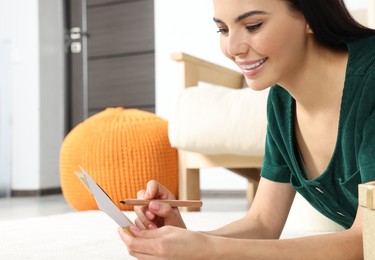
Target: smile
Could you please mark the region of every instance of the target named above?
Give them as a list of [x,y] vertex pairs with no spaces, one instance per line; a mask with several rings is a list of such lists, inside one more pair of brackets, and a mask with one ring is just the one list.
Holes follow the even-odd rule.
[[268,58],[264,58],[253,64],[245,65],[242,66],[243,70],[251,70],[255,69],[259,67],[266,62]]

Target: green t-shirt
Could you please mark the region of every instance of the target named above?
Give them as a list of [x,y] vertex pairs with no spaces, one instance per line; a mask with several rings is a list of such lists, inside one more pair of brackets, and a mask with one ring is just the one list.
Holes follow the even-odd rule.
[[358,184],[375,180],[375,36],[374,36],[347,43],[349,55],[341,106],[337,140],[333,155],[325,171],[318,177],[310,180],[306,179],[295,139],[294,126],[295,111],[294,106],[295,101],[287,91],[277,85],[272,87],[269,94],[267,111],[268,121],[266,147],[261,176],[270,180],[278,182],[290,182],[295,190],[301,194],[310,204],[327,217],[346,228],[350,228],[354,221],[358,204]]

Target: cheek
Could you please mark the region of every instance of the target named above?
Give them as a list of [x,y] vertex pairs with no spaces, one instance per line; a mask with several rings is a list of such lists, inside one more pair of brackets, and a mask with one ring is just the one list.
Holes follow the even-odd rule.
[[233,60],[233,57],[230,55],[229,54],[227,51],[228,48],[226,38],[222,37],[220,39],[220,48],[222,52],[225,56],[231,60]]
[[296,47],[294,43],[296,38],[296,37],[300,37],[290,31],[286,30],[281,30],[279,29],[265,35],[264,36],[264,48],[268,48],[266,50],[268,54],[268,55],[272,55],[281,56],[286,55]]
[[270,60],[276,66],[275,70],[284,70],[287,68],[294,68],[299,65],[293,63],[299,63],[299,58],[304,56],[306,42],[305,34],[301,30],[301,28],[293,28],[292,26],[290,30],[282,29],[276,30],[277,33],[265,35],[265,42],[268,44],[264,44],[264,51],[267,51],[263,54],[270,58]]

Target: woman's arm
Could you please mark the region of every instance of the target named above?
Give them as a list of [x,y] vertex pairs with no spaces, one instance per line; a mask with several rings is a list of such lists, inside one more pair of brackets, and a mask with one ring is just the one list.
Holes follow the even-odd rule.
[[[241,219],[225,226],[217,230],[205,233],[213,235],[242,238],[279,238],[285,223],[295,195],[295,192],[289,183],[280,183],[271,181],[267,179],[261,178],[255,198],[248,213]],[[154,229],[166,225],[170,225],[178,227],[186,227],[177,208],[171,208],[168,204],[157,202],[157,200],[147,206],[135,207],[134,210],[138,217],[135,222],[139,229]],[[147,189],[139,191],[137,195],[138,199],[174,199],[174,196],[162,185],[155,181],[150,181],[147,185]]]
[[294,190],[289,183],[279,183],[271,181],[267,179],[261,178],[256,195],[247,215],[243,218],[211,232],[205,232],[206,234],[236,238],[248,238],[275,239],[279,238],[284,226],[290,210],[295,194]]
[[208,244],[211,244],[220,249],[221,254],[216,257],[224,259],[237,259],[241,258],[248,259],[307,259],[319,259],[323,260],[338,259],[363,259],[363,250],[361,222],[362,218],[360,207],[357,212],[357,216],[354,225],[348,230],[340,232],[334,233],[303,237],[290,239],[274,240],[249,240],[239,239],[235,240],[228,238],[208,238]]
[[204,234],[170,226],[166,226],[155,230],[146,230],[132,229],[134,237],[130,236],[121,230],[120,232],[121,237],[127,246],[130,254],[140,259],[239,259],[286,259],[290,260],[297,259],[318,259],[322,260],[343,259],[363,259],[363,254],[361,224],[361,215],[359,209],[356,220],[352,228],[342,232],[283,240],[271,239],[245,239],[222,237]]
[[142,230],[136,227],[132,227],[133,236],[128,235],[120,230],[121,237],[127,246],[130,254],[140,259],[154,259],[158,258],[169,259],[285,259],[359,259],[363,258],[361,219],[361,211],[359,210],[354,224],[351,229],[336,233],[289,239],[278,240],[282,231],[292,203],[295,193],[289,184],[276,183],[262,178],[255,199],[247,215],[241,219],[211,232],[194,232],[170,226],[166,226],[153,230]]
[[[215,231],[207,232],[207,234],[225,237],[221,238],[212,237],[208,239],[214,248],[221,248],[219,257],[224,259],[239,258],[243,257],[247,259],[358,259],[363,259],[362,228],[362,215],[360,207],[358,207],[356,219],[352,227],[348,230],[340,232],[313,236],[308,236],[299,238],[278,240],[287,218],[295,193],[290,184],[282,184],[262,179],[259,186],[254,203],[245,217],[235,222],[225,226]],[[230,239],[233,238],[251,238],[250,240],[246,239]]]

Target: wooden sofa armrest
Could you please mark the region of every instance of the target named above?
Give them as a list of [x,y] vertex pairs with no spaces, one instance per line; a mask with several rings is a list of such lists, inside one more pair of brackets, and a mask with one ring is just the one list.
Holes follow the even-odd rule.
[[180,85],[185,88],[193,86],[197,86],[199,81],[234,88],[242,88],[244,83],[242,74],[233,70],[187,54],[182,52],[176,52],[171,54],[171,59],[178,62],[180,67],[179,72],[180,74],[178,78],[181,80]]

